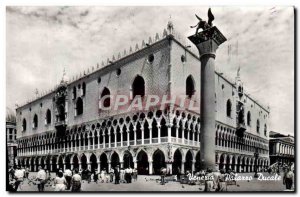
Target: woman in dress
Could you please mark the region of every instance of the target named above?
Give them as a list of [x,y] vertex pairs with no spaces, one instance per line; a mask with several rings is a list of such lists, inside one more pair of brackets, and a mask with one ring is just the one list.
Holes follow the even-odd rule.
[[213,180],[213,176],[212,169],[208,168],[210,169],[207,169],[205,176],[206,176],[205,183],[205,187],[204,191],[206,192],[210,192],[213,191],[213,184],[214,186]]
[[137,178],[138,172],[136,168],[133,169],[133,173],[132,178],[133,176],[133,181],[137,181]]
[[55,186],[55,190],[53,191],[64,191],[66,188],[67,183],[65,177],[63,176],[63,172],[59,171],[56,178],[55,178],[54,182]]
[[106,169],[104,168],[101,172],[100,178],[101,176],[101,181],[102,183],[106,182]]
[[79,169],[75,169],[74,171],[75,173],[72,177],[71,183],[72,187],[71,191],[74,192],[80,192],[81,190],[81,179],[82,181],[81,176],[77,173],[79,173],[78,170]]

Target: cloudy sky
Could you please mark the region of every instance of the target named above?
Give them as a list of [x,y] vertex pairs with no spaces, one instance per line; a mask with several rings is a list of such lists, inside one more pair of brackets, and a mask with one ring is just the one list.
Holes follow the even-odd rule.
[[[157,32],[161,35],[171,17],[174,27],[182,42],[186,42],[185,38],[195,32],[188,27],[197,23],[194,13],[206,19],[207,7],[94,7],[7,7],[6,12],[6,89],[7,107],[14,108],[16,103],[23,103],[30,98],[34,97],[35,88],[42,92],[54,87],[60,81],[64,67],[70,78],[102,62],[121,52],[137,43],[141,46],[142,40],[148,40],[149,36],[154,37]],[[293,7],[211,7],[215,17],[214,23],[229,40],[219,48],[216,61],[218,71],[222,72],[229,78],[234,79],[238,67],[240,66],[242,79],[247,93],[266,106],[270,106],[271,113],[270,122],[270,129],[288,134],[294,134],[294,30]]]

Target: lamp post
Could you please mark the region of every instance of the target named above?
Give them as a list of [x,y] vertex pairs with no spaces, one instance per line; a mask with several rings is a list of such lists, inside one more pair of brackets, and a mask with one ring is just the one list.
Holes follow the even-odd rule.
[[259,153],[258,154],[258,149],[256,146],[254,154],[255,160],[255,167],[254,172],[255,170],[254,178],[258,178],[257,170],[258,171],[257,169],[259,167],[257,165]]

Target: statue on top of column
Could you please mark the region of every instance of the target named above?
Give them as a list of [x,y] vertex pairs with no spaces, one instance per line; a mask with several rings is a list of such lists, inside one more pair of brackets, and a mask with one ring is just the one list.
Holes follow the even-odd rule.
[[196,29],[195,35],[197,35],[200,28],[201,29],[206,30],[212,27],[213,26],[212,21],[214,20],[214,16],[211,11],[211,8],[209,8],[208,11],[208,22],[205,22],[207,21],[201,19],[200,17],[195,14],[196,18],[200,21],[194,26],[189,26],[192,28],[198,27]]

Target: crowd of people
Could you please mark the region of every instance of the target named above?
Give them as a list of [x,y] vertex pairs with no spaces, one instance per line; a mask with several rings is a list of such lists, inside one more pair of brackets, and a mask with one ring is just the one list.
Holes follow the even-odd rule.
[[[124,183],[128,184],[137,181],[138,175],[137,169],[132,169],[131,167],[125,168],[120,168],[118,164],[117,166],[108,170],[104,168],[100,171],[96,169],[92,171],[88,169],[79,170],[76,168],[72,170],[68,169],[65,170],[59,169],[56,173],[55,177],[51,177],[51,173],[46,168],[44,169],[39,165],[36,176],[30,176],[29,168],[17,166],[15,168],[11,167],[8,173],[10,182],[9,187],[9,191],[17,191],[22,190],[21,187],[26,179],[28,184],[32,183],[37,186],[38,191],[41,192],[45,191],[45,185],[51,186],[56,191],[70,191],[74,192],[83,191],[81,186],[84,179],[89,183],[93,181],[97,184],[100,183],[112,183],[117,184]],[[196,185],[196,181],[192,180],[187,180],[188,175],[192,174],[196,176],[212,177],[212,179],[207,179],[201,182],[205,185],[204,190],[206,192],[216,191],[217,192],[227,191],[227,184],[236,184],[236,181],[228,181],[227,177],[234,177],[236,173],[230,169],[226,171],[222,169],[216,172],[211,169],[203,170],[193,174],[188,171],[184,174],[180,174],[180,168],[175,179],[181,183],[184,183]],[[294,166],[289,166],[282,169],[283,173],[283,183],[288,191],[294,188]],[[160,168],[160,184],[164,185],[168,182],[166,179],[167,175],[170,175],[170,170],[164,167]],[[268,173],[280,173],[279,169]],[[186,179],[186,182],[182,181]]]
[[77,192],[82,190],[81,185],[82,181],[85,180],[89,183],[93,181],[97,184],[100,183],[112,183],[116,184],[125,183],[132,183],[133,181],[137,181],[138,173],[137,169],[133,169],[130,167],[125,169],[118,166],[114,167],[107,171],[105,168],[100,171],[96,169],[92,171],[88,169],[72,169],[74,170],[67,169],[64,171],[61,169],[58,170],[55,177],[51,177],[51,173],[45,168],[44,170],[41,166],[38,167],[38,171],[36,176],[30,177],[28,168],[16,166],[16,168],[11,167],[9,170],[9,181],[10,179],[9,187],[9,191],[17,191],[21,190],[21,186],[26,179],[28,184],[32,183],[37,186],[38,191],[41,192],[45,191],[45,184],[51,185],[54,189],[54,191],[68,191]]

